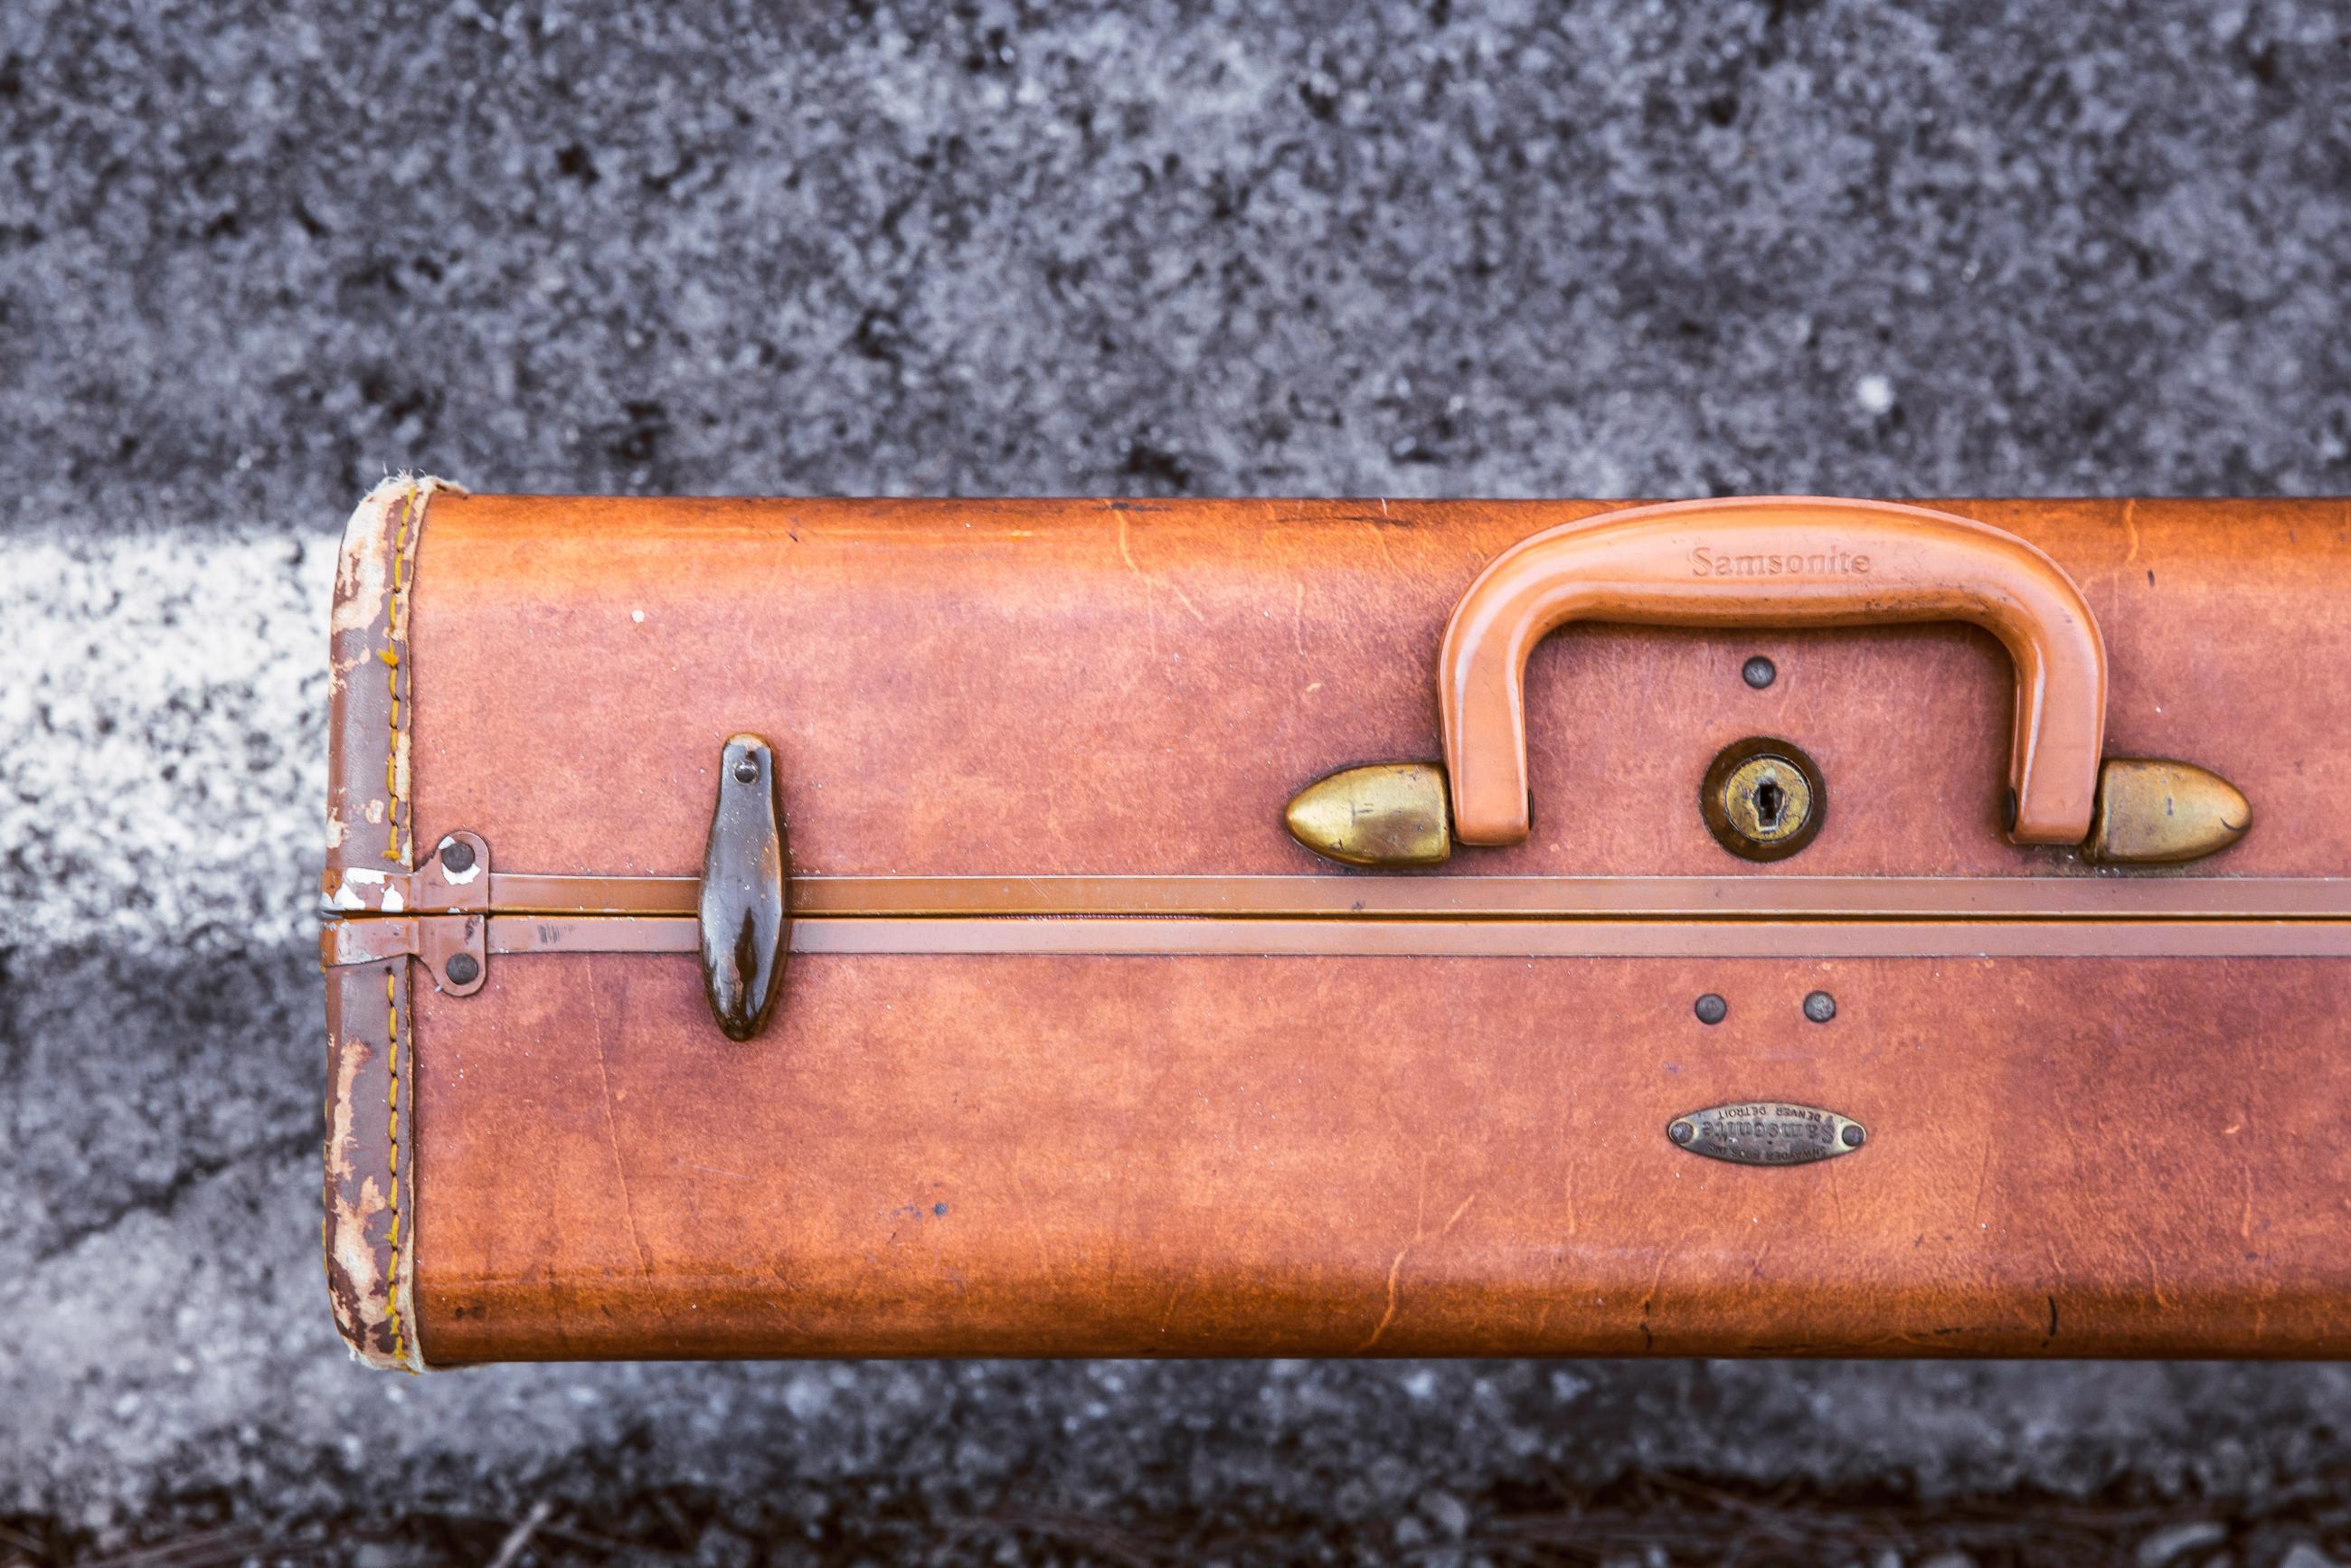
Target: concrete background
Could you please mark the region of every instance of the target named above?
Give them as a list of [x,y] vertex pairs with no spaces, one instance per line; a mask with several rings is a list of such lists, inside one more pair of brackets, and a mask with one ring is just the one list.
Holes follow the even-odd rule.
[[2341,492],[2351,488],[2351,34],[2325,5],[295,5],[8,0],[0,40],[0,1563],[100,1557],[164,1542],[175,1564],[307,1553],[373,1563],[490,1554],[520,1520],[536,1557],[828,1555],[883,1561],[1512,1560],[1966,1552],[2313,1564],[2345,1547],[2351,1379],[2336,1368],[2055,1364],[1036,1364],[520,1368],[415,1381],[361,1375],[335,1348],[314,1249],[320,1029],[307,906],[319,830],[329,541],[367,483],[412,465],[486,488],[745,492],[1481,494]]

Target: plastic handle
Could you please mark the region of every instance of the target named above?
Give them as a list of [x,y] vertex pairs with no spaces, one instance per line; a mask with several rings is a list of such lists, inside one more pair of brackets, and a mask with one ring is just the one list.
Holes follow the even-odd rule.
[[2106,688],[2105,650],[2090,608],[2067,574],[2035,546],[1991,526],[1931,509],[1882,502],[1809,497],[1759,497],[1673,503],[1614,512],[1537,533],[1498,556],[1467,590],[1447,624],[1439,662],[1439,699],[1457,837],[1467,844],[1510,844],[1529,831],[1523,680],[1531,647],[1554,628],[1573,620],[1673,625],[1779,627],[1964,621],[1990,630],[2010,652],[2016,674],[2010,839],[2020,843],[2080,843],[2089,833],[2102,751]]

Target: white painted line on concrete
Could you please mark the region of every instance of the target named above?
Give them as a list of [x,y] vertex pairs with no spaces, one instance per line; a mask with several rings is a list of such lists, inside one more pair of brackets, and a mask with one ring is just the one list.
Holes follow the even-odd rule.
[[0,945],[37,950],[99,941],[169,956],[308,939],[315,928],[316,882],[322,853],[328,615],[335,538],[204,533],[78,540],[40,537],[0,541]]

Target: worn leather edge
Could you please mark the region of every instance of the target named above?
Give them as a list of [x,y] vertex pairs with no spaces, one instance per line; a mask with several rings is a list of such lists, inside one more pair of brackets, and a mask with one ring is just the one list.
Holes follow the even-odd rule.
[[322,1230],[328,1286],[335,1320],[356,1360],[377,1369],[422,1372],[424,1364],[413,1329],[413,1160],[408,1086],[413,1081],[408,987],[413,960],[405,958],[329,971],[325,978],[329,1076],[327,1113],[325,1214]]
[[[422,1372],[425,1364],[413,1329],[413,1124],[402,1088],[412,1081],[413,1041],[408,1028],[411,959],[401,957],[325,973],[328,1054],[322,1247],[333,1314],[356,1359],[372,1367]],[[417,549],[433,494],[456,486],[403,474],[377,485],[352,513],[342,539],[331,612],[329,787],[324,879],[331,938],[337,890],[413,870],[413,822],[409,784],[411,724],[407,620]]]
[[413,815],[409,792],[409,673],[405,664],[411,575],[431,497],[437,490],[464,491],[441,480],[402,475],[379,484],[360,504],[347,524],[340,553],[330,622],[330,697],[326,888],[330,899],[346,873],[413,869]]

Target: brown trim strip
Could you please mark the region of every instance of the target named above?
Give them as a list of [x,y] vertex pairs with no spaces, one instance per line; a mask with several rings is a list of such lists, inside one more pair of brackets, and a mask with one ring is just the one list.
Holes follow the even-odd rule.
[[327,1282],[335,1321],[356,1358],[378,1369],[421,1370],[413,1312],[413,1247],[404,1243],[413,1215],[413,1134],[402,1128],[402,1085],[410,1080],[413,1043],[406,1024],[412,963],[398,958],[327,970],[325,991],[329,1048],[323,1238]]
[[[488,924],[487,948],[492,955],[575,952],[623,953],[700,953],[699,920],[683,916],[593,916],[582,917],[493,916]],[[798,923],[794,923],[791,950],[799,950]]]
[[[493,911],[517,914],[639,915],[694,914],[699,906],[699,877],[548,875],[494,872],[489,891]],[[799,890],[815,879],[789,878],[794,909],[799,908]]]
[[[383,949],[374,956],[332,957],[346,927],[364,923],[329,920],[323,938],[330,956],[326,979],[329,1081],[322,1240],[334,1318],[355,1355],[371,1367],[424,1370],[413,1311],[414,1123],[407,1005],[417,932],[360,935],[346,946]],[[380,907],[390,890],[408,886],[415,873],[410,751],[413,720],[407,619],[420,540],[434,495],[456,488],[438,480],[403,476],[384,480],[362,499],[345,526],[329,620],[329,691],[326,890],[370,889]],[[355,894],[338,908],[364,908]]]
[[[1822,958],[1837,957],[2351,957],[2351,921],[1675,921],[1671,920],[1479,921],[1176,920],[1108,917],[1005,919],[811,918],[793,923],[790,950],[811,955],[993,955]],[[489,922],[488,950],[494,954],[567,952],[693,953],[698,949],[697,923],[687,917],[496,917]]]
[[[2054,877],[1554,877],[1343,875],[1299,876],[799,877],[789,884],[793,910],[805,916],[902,917],[1167,916],[1510,919],[1594,917],[1936,919],[2351,919],[2351,878],[2228,878],[2119,874]],[[699,883],[692,877],[580,877],[493,873],[490,906],[500,914],[685,915],[696,909]]]

